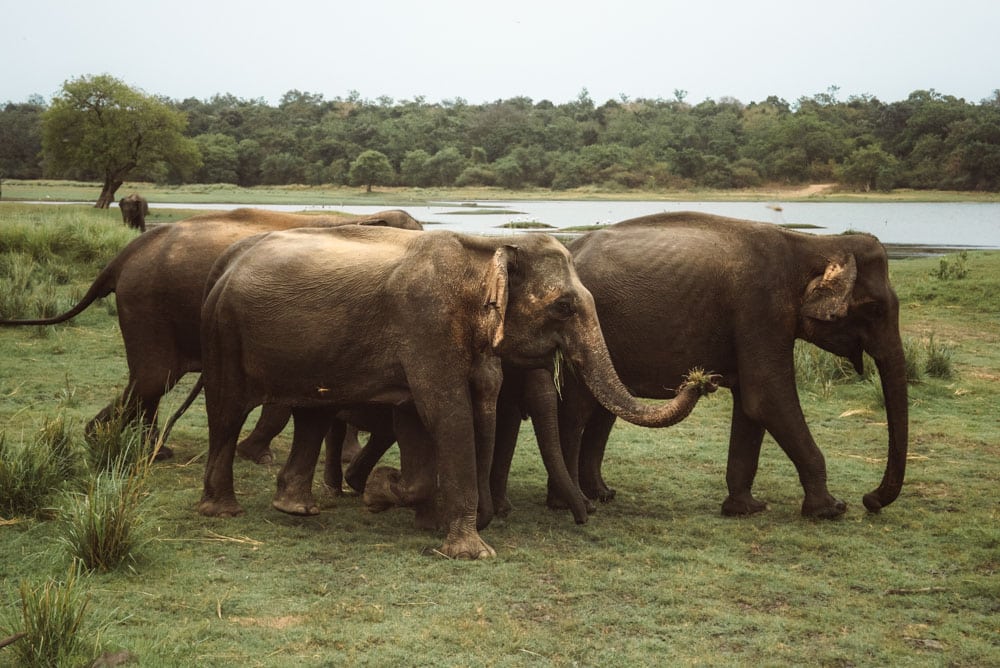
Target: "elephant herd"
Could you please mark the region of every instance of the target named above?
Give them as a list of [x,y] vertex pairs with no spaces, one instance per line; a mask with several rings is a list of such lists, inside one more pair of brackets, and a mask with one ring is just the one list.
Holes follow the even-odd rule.
[[[295,514],[318,513],[311,486],[323,439],[328,443],[324,480],[334,491],[341,488],[340,446],[349,424],[371,432],[369,444],[352,460],[345,477],[371,510],[401,505],[415,508],[417,525],[444,531],[443,555],[475,559],[496,554],[478,533],[496,516],[510,511],[506,485],[521,419],[530,416],[549,478],[549,505],[569,507],[578,523],[586,522],[594,501],[614,498],[600,471],[606,444],[617,417],[642,426],[666,427],[686,418],[702,395],[724,385],[734,395],[723,514],[748,515],[767,508],[752,492],[764,432],[769,432],[796,467],[804,492],[803,515],[830,518],[844,514],[847,505],[828,491],[825,461],[805,422],[795,384],[793,345],[800,338],[849,360],[860,373],[866,352],[877,364],[886,400],[888,455],[882,483],[862,499],[872,513],[896,500],[903,484],[908,436],[906,373],[895,298],[884,247],[871,235],[815,236],[764,224],[695,213],[660,214],[629,220],[582,235],[566,245],[543,233],[493,238],[427,230],[402,210],[361,217],[288,214],[242,208],[155,227],[135,238],[102,270],[77,306],[54,318],[0,322],[4,325],[53,325],[78,315],[97,299],[115,292],[129,372],[123,394],[87,424],[88,432],[120,410],[155,434],[160,399],[186,372],[202,373],[193,393],[204,388],[210,438],[199,512],[213,517],[241,514],[234,490],[234,456],[268,462],[270,438],[293,418],[293,444],[277,478],[276,509]],[[400,469],[375,466],[393,441],[400,445]],[[237,443],[244,421],[261,405],[259,424],[247,440]]]

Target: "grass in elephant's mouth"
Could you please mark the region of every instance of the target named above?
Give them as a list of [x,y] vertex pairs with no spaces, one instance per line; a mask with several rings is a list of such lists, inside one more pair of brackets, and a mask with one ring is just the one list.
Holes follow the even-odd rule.
[[[995,408],[1000,400],[1000,327],[995,314],[960,296],[963,286],[931,279],[937,260],[905,260],[890,265],[900,299],[904,335],[923,341],[937,331],[936,343],[952,345],[952,379],[927,378],[911,388],[911,455],[902,496],[876,516],[865,513],[860,498],[881,479],[886,447],[884,416],[865,383],[852,378],[799,379],[805,415],[827,460],[831,491],[850,503],[845,517],[833,522],[801,519],[801,488],[792,465],[770,438],[765,439],[755,493],[770,506],[765,513],[743,519],[721,518],[731,400],[724,390],[700,401],[690,418],[666,431],[617,424],[610,441],[603,475],[618,493],[582,526],[545,507],[545,476],[527,423],[511,474],[512,514],[482,532],[499,554],[495,560],[474,563],[437,559],[421,553],[440,544],[441,534],[417,531],[407,510],[370,515],[356,496],[328,497],[316,489],[323,513],[314,517],[286,516],[270,508],[277,468],[236,461],[236,491],[247,514],[236,519],[204,519],[193,510],[201,492],[207,432],[203,404],[196,403],[170,437],[176,456],[149,473],[144,525],[150,540],[127,569],[79,577],[75,586],[90,597],[81,632],[99,640],[105,651],[127,649],[145,665],[534,665],[541,659],[550,664],[849,665],[995,665],[999,531],[996,515],[1000,429]],[[24,329],[0,329],[0,427],[9,443],[29,442],[48,419],[61,414],[79,437],[83,424],[119,390],[127,372],[115,318],[103,309],[91,309],[70,325],[53,328],[45,338]],[[7,623],[19,609],[19,583],[36,586],[67,573],[60,522],[43,518],[0,523],[0,641],[17,630]],[[969,258],[970,280],[1000,295],[1000,254],[972,253]],[[71,270],[65,290],[76,289],[94,276],[92,266]],[[194,379],[186,378],[162,408],[170,413]],[[276,461],[286,458],[291,434],[283,434],[276,445]],[[0,648],[0,664],[12,657]]]

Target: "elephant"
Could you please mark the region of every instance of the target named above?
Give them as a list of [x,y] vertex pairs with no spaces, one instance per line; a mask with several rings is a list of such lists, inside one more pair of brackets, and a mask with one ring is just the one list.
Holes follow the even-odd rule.
[[497,398],[502,381],[502,363],[528,369],[548,367],[558,351],[603,406],[627,420],[646,426],[669,426],[689,415],[705,388],[688,386],[669,402],[652,405],[631,396],[616,375],[605,345],[592,297],[578,279],[566,247],[550,236],[479,237],[446,231],[420,232],[346,225],[340,228],[291,230],[261,235],[234,244],[219,258],[208,279],[201,320],[202,371],[209,430],[209,446],[199,513],[211,517],[243,514],[234,492],[233,463],[239,431],[250,410],[264,402],[290,407],[294,420],[293,446],[278,476],[273,506],[282,511],[308,515],[319,512],[312,495],[313,473],[333,409],[372,404],[390,405],[400,449],[400,472],[376,469],[366,484],[365,501],[373,506],[405,505],[416,508],[418,522],[431,516],[447,533],[440,551],[447,556],[473,559],[496,556],[478,532],[493,516],[489,479],[495,435]]
[[[103,268],[80,301],[65,313],[50,318],[27,320],[0,320],[0,325],[52,325],[67,321],[85,310],[99,298],[116,293],[119,323],[125,347],[129,376],[122,395],[98,413],[86,426],[87,433],[92,434],[100,423],[109,422],[117,411],[122,411],[127,421],[141,420],[150,434],[156,432],[156,413],[162,396],[172,388],[184,374],[201,369],[200,323],[205,284],[213,263],[231,244],[241,239],[269,231],[306,227],[335,227],[345,225],[389,226],[417,230],[423,226],[402,210],[390,210],[366,216],[297,214],[242,208],[223,213],[208,213],[152,229],[133,240]],[[170,457],[170,447],[159,448],[158,458]]]
[[[640,397],[669,398],[687,368],[698,366],[731,379],[733,402],[726,479],[728,494],[721,507],[724,515],[751,515],[768,507],[751,494],[764,433],[769,432],[794,464],[804,490],[802,515],[831,519],[844,513],[847,505],[828,492],[825,461],[805,421],[796,388],[792,346],[800,338],[850,361],[859,374],[863,369],[863,352],[873,357],[885,397],[888,428],[888,457],[880,486],[862,497],[865,507],[873,513],[896,500],[903,486],[908,444],[908,402],[904,354],[899,329],[899,301],[889,282],[887,253],[875,237],[862,233],[827,236],[790,231],[777,226],[684,211],[630,219],[584,235],[568,244],[581,282],[592,292],[613,364],[630,391]],[[616,417],[598,404],[583,385],[568,375],[558,410],[559,433],[570,473],[579,475],[580,487],[589,498],[609,500],[615,495],[600,475],[605,446]],[[514,446],[497,442],[497,450]]]
[[147,200],[137,193],[132,193],[119,201],[119,206],[124,224],[129,227],[145,232],[146,228],[145,218],[149,212],[149,208]]

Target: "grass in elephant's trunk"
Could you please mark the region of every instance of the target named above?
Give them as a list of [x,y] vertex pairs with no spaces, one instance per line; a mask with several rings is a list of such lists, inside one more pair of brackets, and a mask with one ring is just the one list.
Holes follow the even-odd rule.
[[[813,522],[799,517],[801,487],[792,464],[770,438],[764,442],[757,483],[771,510],[746,519],[720,518],[731,412],[729,392],[718,392],[682,423],[665,431],[616,424],[604,471],[619,493],[582,527],[544,507],[546,478],[527,422],[509,479],[513,514],[483,532],[501,556],[483,563],[441,560],[421,555],[439,536],[416,530],[409,512],[366,513],[357,496],[320,497],[319,517],[289,517],[270,508],[277,468],[237,462],[236,488],[246,516],[209,522],[191,510],[201,485],[207,432],[203,404],[197,401],[171,438],[177,456],[150,472],[144,513],[153,536],[131,568],[78,581],[92,596],[80,632],[99,639],[105,650],[127,649],[145,663],[173,665],[364,663],[491,664],[544,658],[550,664],[718,664],[992,665],[996,663],[997,477],[1000,387],[1000,253],[970,253],[969,278],[948,283],[929,276],[938,259],[893,261],[889,267],[900,300],[903,336],[953,347],[953,379],[928,376],[911,388],[911,441],[906,482],[899,500],[874,516],[857,501],[884,467],[885,417],[866,382],[845,378],[798,381],[803,410],[826,456],[834,492],[853,501],[839,522]],[[52,416],[62,413],[75,435],[125,375],[125,359],[113,316],[94,308],[72,325],[35,331],[0,331],[0,428],[8,442],[27,440]],[[67,573],[60,522],[28,518],[0,528],[0,639],[19,631],[6,614],[17,606],[19,582],[40,583]],[[94,271],[70,264],[65,291],[90,283]],[[165,413],[177,405],[195,378],[188,377],[166,400]],[[283,434],[274,447],[277,463],[287,457],[290,434]],[[399,466],[395,449],[384,464]]]

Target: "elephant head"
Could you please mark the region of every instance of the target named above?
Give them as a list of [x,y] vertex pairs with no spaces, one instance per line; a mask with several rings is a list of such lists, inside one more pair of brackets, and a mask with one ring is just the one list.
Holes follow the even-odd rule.
[[[615,370],[602,333],[593,296],[579,279],[567,249],[554,239],[543,235],[532,235],[496,249],[483,281],[484,305],[482,321],[488,342],[507,363],[523,368],[551,368],[556,355],[568,362],[601,404],[616,415],[639,426],[666,427],[683,420],[691,411],[701,396],[716,389],[717,378],[711,378],[703,384],[686,384],[678,390],[676,398],[655,407],[636,400],[621,381]],[[547,245],[544,254],[524,246],[530,245]]]
[[801,338],[850,361],[858,373],[863,373],[863,353],[868,353],[875,361],[880,377],[886,406],[889,440],[886,469],[880,486],[863,497],[867,510],[874,512],[895,500],[900,492],[904,478],[908,445],[908,406],[905,361],[899,329],[899,301],[889,282],[887,254],[879,242],[869,235],[856,234],[823,238],[821,252],[811,257],[811,277],[803,294],[798,326]]

